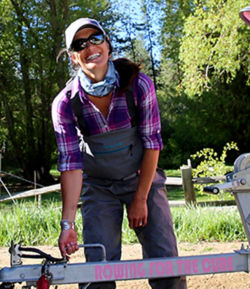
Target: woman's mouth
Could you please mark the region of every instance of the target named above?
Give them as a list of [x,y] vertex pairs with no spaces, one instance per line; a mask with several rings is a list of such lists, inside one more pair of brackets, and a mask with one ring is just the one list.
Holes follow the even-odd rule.
[[100,53],[95,53],[97,54],[94,54],[88,57],[87,60],[88,61],[93,60],[99,57],[100,57]]

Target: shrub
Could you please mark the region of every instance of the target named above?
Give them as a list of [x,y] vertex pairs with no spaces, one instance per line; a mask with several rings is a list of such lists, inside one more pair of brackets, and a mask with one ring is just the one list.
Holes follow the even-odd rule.
[[[211,177],[222,176],[231,171],[231,167],[227,166],[225,160],[227,156],[228,151],[233,150],[239,150],[236,143],[234,142],[230,142],[232,143],[226,143],[226,144],[223,148],[223,150],[221,156],[211,148],[203,148],[205,149],[199,151],[192,155],[191,154],[192,159],[196,161],[200,161],[200,162],[194,170],[193,168],[193,176],[196,177]],[[199,185],[197,185],[198,193],[203,193],[203,186]]]

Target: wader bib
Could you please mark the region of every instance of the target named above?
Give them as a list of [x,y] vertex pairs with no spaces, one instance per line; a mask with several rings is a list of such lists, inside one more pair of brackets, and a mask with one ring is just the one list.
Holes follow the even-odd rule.
[[115,180],[122,180],[139,171],[141,164],[143,153],[143,147],[141,139],[138,135],[136,127],[112,131],[107,133],[84,137],[84,142],[82,143],[83,151],[84,172],[87,176],[97,178]]

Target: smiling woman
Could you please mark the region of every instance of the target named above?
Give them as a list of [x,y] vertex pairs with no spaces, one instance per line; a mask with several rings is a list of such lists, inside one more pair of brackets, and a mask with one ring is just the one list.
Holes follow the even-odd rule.
[[[143,248],[144,258],[153,258],[171,256],[177,256],[177,248],[169,206],[166,196],[165,182],[166,177],[163,171],[157,168],[159,153],[163,146],[161,135],[160,115],[153,83],[148,76],[140,72],[139,66],[126,59],[111,60],[112,45],[105,31],[97,20],[81,18],[71,24],[65,31],[67,51],[73,63],[79,67],[76,77],[63,89],[55,99],[52,106],[52,117],[58,145],[63,207],[61,226],[62,230],[59,239],[59,248],[63,256],[69,255],[78,250],[77,239],[74,223],[78,201],[81,193],[82,202],[83,236],[85,244],[99,243],[105,246],[107,254],[107,260],[121,260],[121,237],[124,206],[126,210],[130,228],[134,229]],[[186,285],[185,279],[176,277],[168,279],[149,280],[152,289],[174,288],[185,289]],[[82,284],[79,288],[104,289],[116,289],[115,281],[98,284]],[[86,261],[97,261],[101,258],[99,250],[91,248],[85,248]]]

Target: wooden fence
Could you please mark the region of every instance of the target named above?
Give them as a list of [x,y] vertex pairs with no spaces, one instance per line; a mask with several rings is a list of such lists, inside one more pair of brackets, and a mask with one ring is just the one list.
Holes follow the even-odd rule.
[[[191,162],[188,160],[188,164],[180,167],[181,177],[168,177],[166,181],[166,186],[178,186],[183,188],[185,199],[185,204],[189,204],[196,205],[196,199],[194,187],[194,184],[202,184],[217,183],[218,181],[225,180],[225,177],[201,178],[192,178],[192,169]],[[19,199],[36,196],[40,196],[44,194],[55,192],[61,190],[60,184],[56,184],[49,186],[40,188],[36,188],[28,191],[16,193],[6,196],[0,196],[0,202]]]

